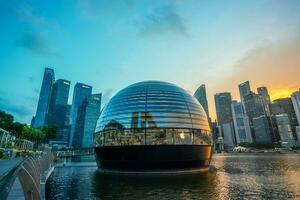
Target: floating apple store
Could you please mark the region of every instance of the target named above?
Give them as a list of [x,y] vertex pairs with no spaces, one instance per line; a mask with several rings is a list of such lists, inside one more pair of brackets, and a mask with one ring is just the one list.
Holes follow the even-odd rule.
[[182,171],[207,168],[210,162],[212,154],[212,139],[210,129],[205,112],[200,104],[190,95],[183,89],[173,84],[159,81],[146,81],[133,84],[118,92],[103,109],[97,124],[94,138],[97,163],[99,168],[104,171],[135,171],[139,172],[148,171]]

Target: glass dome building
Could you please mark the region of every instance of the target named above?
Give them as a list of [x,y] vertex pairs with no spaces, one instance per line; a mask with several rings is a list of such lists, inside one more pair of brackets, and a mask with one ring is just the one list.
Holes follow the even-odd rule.
[[133,84],[118,92],[103,109],[97,123],[94,140],[95,146],[95,151],[98,167],[103,170],[133,171],[174,170],[198,169],[208,166],[210,162],[212,153],[212,139],[210,129],[205,112],[196,99],[189,94],[183,89],[173,84],[159,81],[146,81]]

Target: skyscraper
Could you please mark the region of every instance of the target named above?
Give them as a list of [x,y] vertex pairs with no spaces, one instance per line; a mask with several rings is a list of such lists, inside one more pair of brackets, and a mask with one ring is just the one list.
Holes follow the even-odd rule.
[[58,126],[58,134],[56,140],[63,141],[66,145],[68,142],[69,125],[70,105],[68,105],[68,100],[70,85],[70,81],[59,79],[53,85],[53,89],[52,87],[50,102],[47,117],[47,121],[46,119],[47,124],[53,124]]
[[232,113],[231,108],[232,98],[230,93],[229,92],[226,92],[222,93],[218,93],[214,95],[215,100],[215,104],[217,117],[218,125],[221,125],[227,123],[231,123],[232,121]]
[[253,142],[252,138],[250,125],[248,116],[247,116],[242,103],[234,101],[231,106],[232,106],[232,111],[234,128],[235,130],[236,140],[237,144],[244,143],[251,143]]
[[251,92],[250,83],[251,82],[247,81],[246,82],[239,84],[238,88],[239,86],[240,99],[243,103],[245,96],[249,95]]
[[203,83],[196,91],[194,94],[194,96],[202,106],[204,109],[206,113],[208,119],[210,119],[209,112],[208,103],[206,93],[206,87]]
[[292,131],[288,114],[277,114],[279,115],[275,115],[277,127],[278,127],[278,132],[280,136],[281,145],[285,147],[292,147],[295,145],[295,141],[293,136],[293,132]]
[[37,127],[43,126],[45,122],[46,116],[48,110],[50,98],[51,90],[55,79],[54,70],[49,68],[45,68],[43,79],[41,87],[39,99],[35,117],[34,117],[31,125],[36,128]]
[[263,87],[265,86],[257,88],[257,90],[258,94],[262,96],[264,101],[268,104],[272,103],[271,102],[271,101],[268,91],[267,87]]
[[101,102],[101,98],[102,96],[100,92],[99,94],[95,94],[91,95],[84,100],[83,101],[81,105],[78,109],[75,132],[74,137],[74,146],[77,147],[85,148],[92,147],[93,143],[93,139],[96,123],[100,115]]
[[253,125],[255,136],[255,141],[258,142],[272,142],[272,129],[270,125],[268,117],[265,116],[265,115],[261,115],[263,116],[253,118]]
[[[297,118],[298,124],[300,127],[300,91],[296,91],[298,92],[294,92],[291,97],[295,113]],[[300,138],[298,138],[299,139],[300,141]]]
[[260,95],[262,100],[262,102],[264,106],[265,114],[269,117],[271,116],[270,107],[271,101],[268,91],[267,87],[261,87],[257,88],[258,95]]
[[72,146],[73,144],[74,131],[76,126],[76,121],[78,109],[79,107],[82,103],[84,99],[90,95],[91,95],[92,91],[92,87],[88,85],[81,83],[76,83],[76,85],[74,87],[73,97],[71,110],[70,117],[70,123],[71,125],[69,139],[69,146]]
[[286,114],[288,115],[289,123],[291,127],[294,139],[297,140],[296,128],[298,125],[296,114],[294,108],[293,103],[291,98],[282,98],[280,99],[274,100],[272,104],[271,105],[271,112],[274,116],[277,115]]
[[261,96],[252,92],[251,91],[248,95],[244,96],[244,105],[246,113],[249,118],[250,122],[250,126],[252,124],[253,118],[259,117],[263,115],[265,115],[265,109],[262,98]]
[[224,139],[224,149],[233,149],[235,145],[236,141],[235,143],[234,128],[232,122],[228,122],[230,123],[225,123],[221,125],[221,128],[222,136]]

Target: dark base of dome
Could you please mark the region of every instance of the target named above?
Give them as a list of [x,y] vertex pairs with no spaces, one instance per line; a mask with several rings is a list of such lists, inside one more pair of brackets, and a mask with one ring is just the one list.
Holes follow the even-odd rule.
[[206,145],[140,145],[138,146],[111,146],[95,147],[95,153],[98,166],[101,171],[111,171],[120,172],[124,171],[131,172],[138,172],[142,171],[147,172],[151,171],[164,172],[195,170],[206,168],[209,166],[212,154],[212,146]]

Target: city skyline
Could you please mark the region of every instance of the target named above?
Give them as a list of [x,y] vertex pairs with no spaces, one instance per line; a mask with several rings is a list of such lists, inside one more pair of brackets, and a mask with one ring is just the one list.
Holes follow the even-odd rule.
[[[211,118],[215,120],[214,94],[224,92],[231,92],[233,99],[239,99],[238,84],[249,80],[253,91],[262,86],[268,87],[271,98],[275,99],[288,96],[299,89],[300,85],[298,77],[300,67],[299,27],[300,20],[299,13],[300,1],[245,1],[241,2],[229,1],[169,1],[145,1],[109,2],[77,1],[71,4],[60,2],[55,7],[49,3],[25,2],[12,1],[0,3],[0,19],[2,23],[2,31],[0,54],[1,85],[0,90],[0,109],[15,115],[17,121],[30,123],[31,117],[35,114],[44,68],[49,67],[55,70],[58,78],[63,78],[71,81],[71,88],[77,82],[82,82],[93,86],[96,91],[101,91],[103,95],[103,105],[108,102],[109,98],[126,85],[145,80],[162,80],[177,84],[193,94],[202,83],[206,85],[207,94]],[[67,101],[71,103],[72,90]],[[92,8],[98,8],[99,12]],[[252,10],[256,11],[254,16]]]

